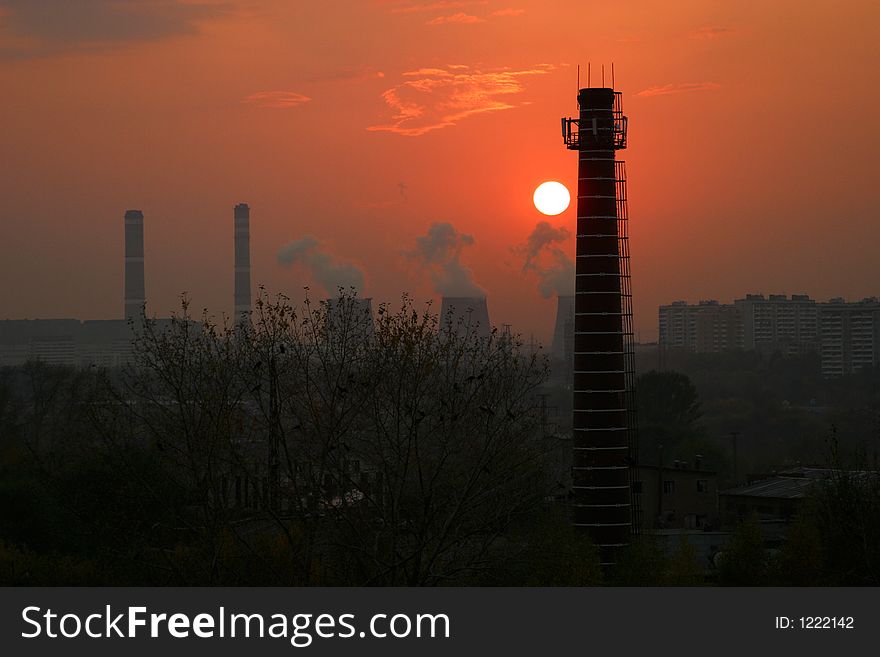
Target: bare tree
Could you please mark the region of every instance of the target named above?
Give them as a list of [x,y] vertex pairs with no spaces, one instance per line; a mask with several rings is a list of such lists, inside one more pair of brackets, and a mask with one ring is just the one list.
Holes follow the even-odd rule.
[[[406,296],[397,310],[380,305],[375,321],[365,303],[342,289],[337,299],[295,307],[284,297],[260,297],[251,316],[231,325],[217,326],[207,318],[195,323],[185,311],[163,330],[147,319],[136,342],[136,360],[119,389],[119,402],[134,419],[136,430],[169,464],[179,487],[191,498],[191,513],[181,518],[187,530],[201,537],[206,558],[204,580],[227,581],[231,573],[222,571],[232,543],[294,583],[347,583],[397,585],[431,585],[468,578],[492,566],[509,530],[521,515],[534,510],[544,497],[535,388],[546,378],[546,364],[541,357],[524,353],[522,342],[508,335],[479,336],[473,327],[417,309]],[[267,555],[264,548],[268,536],[271,544],[286,546]]]

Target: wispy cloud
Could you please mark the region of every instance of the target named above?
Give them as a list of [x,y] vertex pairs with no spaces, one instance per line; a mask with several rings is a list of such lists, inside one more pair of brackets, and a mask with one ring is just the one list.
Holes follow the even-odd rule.
[[427,21],[426,24],[433,26],[448,24],[472,24],[486,22],[486,19],[477,16],[461,12],[450,15],[436,17]]
[[635,94],[636,96],[645,97],[649,97],[696,91],[705,91],[718,89],[722,85],[712,82],[703,82],[699,83],[689,83],[669,84],[656,86],[652,86]]
[[530,76],[545,74],[554,69],[554,65],[542,64],[531,68],[518,70],[504,69],[481,70],[468,67],[423,68],[404,73],[405,80],[400,84],[385,91],[382,96],[392,113],[390,122],[368,127],[372,131],[386,131],[408,136],[418,136],[434,130],[454,125],[462,119],[476,114],[510,109],[516,106],[505,99],[524,91],[524,80]]
[[130,42],[151,41],[197,33],[201,21],[222,16],[227,10],[226,2],[209,2],[195,3],[170,0],[77,0],[0,0],[0,16],[2,20],[0,39],[0,56],[15,56],[20,57],[54,55],[74,51],[92,51]]
[[692,31],[689,35],[691,39],[708,40],[715,39],[735,32],[734,28],[724,27],[714,27],[706,26]]
[[388,11],[392,14],[422,14],[429,13],[440,14],[426,20],[425,24],[432,26],[459,24],[474,24],[487,22],[489,18],[500,17],[518,16],[525,13],[525,9],[509,7],[497,9],[488,13],[484,10],[475,13],[466,9],[481,7],[489,4],[488,0],[438,0],[423,2],[404,0],[387,0],[380,3],[390,7]]
[[340,68],[317,74],[309,78],[309,82],[317,83],[348,82],[355,82],[376,79],[380,79],[385,77],[385,73],[370,66],[357,66]]
[[502,8],[504,9],[499,9],[492,12],[491,15],[500,17],[507,16],[519,16],[524,14],[527,10],[520,8]]
[[435,2],[408,4],[403,6],[393,7],[390,11],[395,14],[401,14],[422,13],[426,12],[444,10],[463,7],[472,4],[464,0],[447,0]]
[[252,104],[261,107],[269,108],[288,109],[297,107],[312,100],[310,97],[297,93],[289,91],[260,91],[252,94],[244,98],[241,102]]

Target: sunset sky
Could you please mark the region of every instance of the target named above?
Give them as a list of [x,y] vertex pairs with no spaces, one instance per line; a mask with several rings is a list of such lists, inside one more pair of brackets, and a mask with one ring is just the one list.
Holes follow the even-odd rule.
[[[185,290],[196,307],[229,313],[232,307],[233,205],[250,203],[253,283],[299,298],[305,284],[324,297],[328,275],[363,284],[362,295],[393,302],[406,290],[419,300],[435,297],[444,277],[425,250],[431,237],[445,238],[444,249],[469,284],[486,292],[492,321],[545,340],[551,333],[556,301],[541,295],[541,268],[556,262],[549,250],[530,260],[526,242],[539,220],[574,231],[574,205],[557,218],[540,215],[532,204],[533,189],[545,179],[575,185],[577,156],[561,144],[559,118],[576,113],[576,67],[591,62],[594,87],[613,61],[629,124],[627,160],[635,321],[642,340],[657,339],[657,305],[678,299],[733,298],[749,292],[809,294],[817,298],[880,296],[880,122],[880,3],[843,0],[742,2],[680,1],[425,0],[297,1],[274,0],[0,0],[0,193],[3,229],[0,244],[0,317],[121,317],[123,213],[138,208],[145,216],[147,302],[150,313],[165,315]],[[573,252],[573,236],[552,245]]]

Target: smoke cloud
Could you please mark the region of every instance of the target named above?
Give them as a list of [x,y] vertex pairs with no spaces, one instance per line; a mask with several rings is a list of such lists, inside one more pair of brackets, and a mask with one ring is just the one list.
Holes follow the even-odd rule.
[[322,286],[330,296],[335,296],[340,288],[353,288],[360,293],[364,286],[364,273],[357,267],[348,263],[339,263],[330,255],[322,250],[320,242],[314,237],[309,235],[297,240],[292,241],[280,247],[277,253],[277,260],[280,265],[288,267],[300,264],[307,268],[315,282]]
[[539,282],[538,288],[543,298],[548,298],[554,294],[561,296],[573,295],[575,270],[573,261],[558,245],[570,237],[569,231],[563,226],[556,228],[546,221],[540,221],[530,234],[525,244],[515,248],[514,252],[524,258],[523,272],[536,274]]
[[427,234],[416,238],[416,249],[405,255],[416,260],[429,269],[432,281],[437,292],[444,296],[479,297],[485,296],[485,291],[474,283],[471,270],[462,264],[460,260],[461,253],[464,248],[473,244],[474,240],[471,235],[460,233],[449,222],[434,222],[429,228]]

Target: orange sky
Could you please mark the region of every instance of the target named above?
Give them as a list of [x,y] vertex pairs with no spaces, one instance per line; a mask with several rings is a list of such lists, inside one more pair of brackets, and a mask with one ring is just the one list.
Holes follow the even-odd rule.
[[[448,222],[473,242],[460,244],[460,262],[488,294],[491,319],[545,340],[550,335],[556,303],[541,297],[534,272],[523,272],[522,244],[541,218],[530,201],[535,185],[550,178],[574,185],[577,158],[560,144],[559,117],[575,113],[576,65],[592,61],[594,85],[600,64],[613,61],[631,131],[627,150],[636,324],[643,340],[656,339],[657,305],[677,299],[731,298],[750,292],[780,292],[855,298],[880,294],[878,140],[880,7],[875,1],[660,2],[375,0],[323,2],[269,0],[36,2],[0,0],[0,194],[4,214],[0,254],[0,317],[116,317],[122,314],[122,217],[128,207],[145,213],[147,298],[150,311],[164,315],[186,290],[196,306],[229,313],[232,305],[232,206],[243,200],[251,204],[253,283],[296,296],[303,285],[316,286],[303,267],[281,267],[275,256],[282,245],[310,234],[336,263],[361,268],[367,297],[395,301],[404,290],[420,299],[434,296],[431,275],[409,255],[433,222]],[[549,223],[574,228],[574,207]]]

